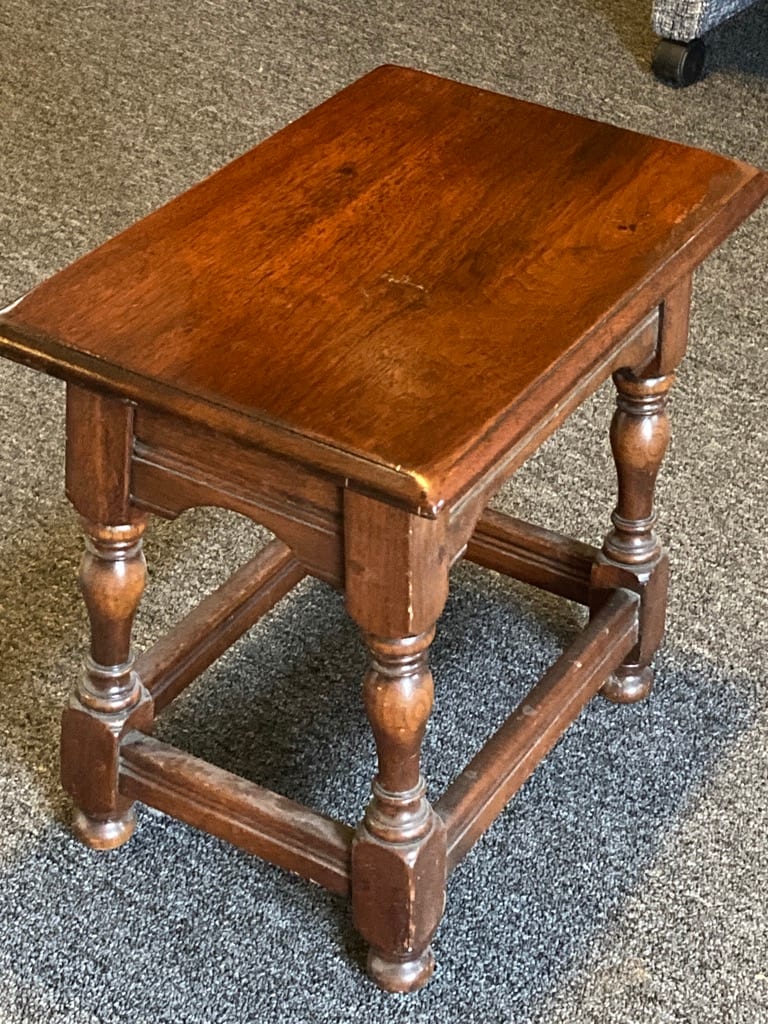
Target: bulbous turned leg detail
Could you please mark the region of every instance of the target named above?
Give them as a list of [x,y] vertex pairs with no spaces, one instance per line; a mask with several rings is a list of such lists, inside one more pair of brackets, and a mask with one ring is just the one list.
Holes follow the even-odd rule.
[[621,703],[631,703],[645,698],[651,690],[654,674],[649,664],[663,636],[668,582],[668,563],[666,554],[655,532],[654,492],[656,479],[669,442],[669,422],[666,409],[668,392],[674,380],[673,374],[643,379],[623,370],[613,375],[617,391],[617,406],[611,425],[611,444],[617,471],[618,487],[617,506],[612,515],[612,525],[592,572],[592,606],[597,608],[611,588],[624,587],[641,594],[639,642],[627,661],[606,681],[601,693],[610,700]]
[[417,636],[391,640],[367,636],[372,662],[364,683],[364,700],[378,751],[378,773],[373,783],[373,798],[357,831],[352,852],[352,896],[355,925],[370,945],[367,970],[379,986],[389,991],[408,992],[420,988],[431,976],[435,962],[429,945],[444,911],[446,868],[446,839],[444,826],[426,799],[424,780],[420,771],[420,748],[433,701],[433,682],[426,655],[433,635],[432,631]]
[[129,525],[103,526],[83,521],[86,537],[86,549],[82,559],[79,580],[91,624],[91,640],[83,671],[62,719],[61,769],[62,783],[76,804],[72,829],[83,842],[96,849],[112,849],[126,842],[134,828],[133,805],[118,792],[118,766],[120,739],[128,729],[150,730],[152,722],[152,701],[135,673],[131,644],[132,623],[144,588],[146,569],[142,548],[145,518]]

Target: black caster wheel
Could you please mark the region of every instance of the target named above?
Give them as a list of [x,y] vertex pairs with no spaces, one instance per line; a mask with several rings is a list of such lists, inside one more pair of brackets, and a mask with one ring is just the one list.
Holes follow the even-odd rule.
[[697,38],[686,43],[668,39],[661,39],[656,47],[652,64],[653,71],[658,78],[668,83],[679,86],[689,86],[702,77],[705,60],[705,43]]

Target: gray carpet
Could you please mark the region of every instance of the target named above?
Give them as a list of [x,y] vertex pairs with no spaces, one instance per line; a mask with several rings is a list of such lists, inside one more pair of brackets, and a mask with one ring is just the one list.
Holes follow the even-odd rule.
[[[436,940],[437,974],[425,991],[410,997],[383,996],[362,973],[364,954],[342,901],[154,812],[142,811],[137,835],[120,851],[97,855],[72,841],[57,780],[57,720],[85,642],[85,624],[74,584],[80,541],[62,492],[62,387],[18,367],[0,365],[2,540],[0,659],[0,1021],[124,1024],[263,1021],[659,1022],[768,1022],[768,729],[766,548],[768,493],[765,385],[768,342],[767,207],[737,232],[697,275],[691,350],[674,393],[674,441],[659,490],[661,521],[675,567],[669,626],[653,699],[634,709],[594,702],[451,879],[447,914]],[[5,0],[0,15],[0,306],[376,64],[401,62],[630,127],[713,148],[768,167],[768,6],[762,2],[711,36],[709,78],[686,92],[653,81],[648,5],[630,0],[377,2],[290,0],[277,4],[214,0],[60,3]],[[337,596],[308,581],[244,639],[166,715],[161,736],[289,795],[354,821],[365,803],[374,756],[359,703],[360,645]],[[433,652],[439,700],[426,742],[426,766],[436,795],[579,625],[578,609],[471,567],[461,567]],[[612,503],[612,470],[606,436],[612,396],[603,388],[524,469],[498,499],[503,508],[594,542],[602,535]],[[201,509],[175,524],[157,523],[146,545],[152,576],[136,631],[145,646],[258,544],[261,532],[237,517]]]

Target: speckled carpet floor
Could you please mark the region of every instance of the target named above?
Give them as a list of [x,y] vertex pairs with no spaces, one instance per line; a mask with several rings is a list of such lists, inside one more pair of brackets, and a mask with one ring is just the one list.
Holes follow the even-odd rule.
[[[430,986],[409,998],[380,994],[363,973],[364,954],[342,901],[159,814],[143,810],[136,836],[122,850],[99,855],[74,843],[57,780],[57,720],[85,643],[85,622],[74,582],[81,540],[62,491],[62,385],[11,365],[0,365],[0,646],[0,1024],[206,1024],[216,1022],[417,1022],[660,1024],[668,1022],[768,1022],[768,590],[768,418],[765,407],[768,337],[768,208],[761,210],[697,274],[691,348],[673,395],[674,440],[659,489],[660,525],[675,566],[669,624],[653,699],[630,709],[595,701],[451,879],[446,917],[435,942],[438,970]],[[650,76],[650,10],[634,0],[369,2],[202,0],[117,3],[4,0],[0,22],[0,306],[378,63],[401,62],[625,126],[715,149],[768,167],[768,6],[761,2],[711,36],[709,77],[688,91],[666,89]],[[361,646],[336,594],[307,581],[198,682],[162,721],[162,737],[287,794],[354,822],[366,799],[374,756],[359,701]],[[460,567],[434,649],[438,699],[424,752],[435,796],[579,626],[574,608],[473,567]],[[608,387],[581,409],[498,497],[502,508],[593,542],[602,536],[612,504],[612,466],[606,437],[613,399]],[[241,561],[264,536],[237,516],[201,510],[154,528],[146,546],[152,576],[137,628],[137,643],[145,646]]]

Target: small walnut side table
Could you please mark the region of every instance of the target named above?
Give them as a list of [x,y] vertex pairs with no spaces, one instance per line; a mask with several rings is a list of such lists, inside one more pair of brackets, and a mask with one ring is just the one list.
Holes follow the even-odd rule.
[[[370,945],[369,973],[385,989],[407,991],[421,987],[433,970],[430,942],[443,913],[446,878],[596,691],[615,701],[638,701],[651,688],[650,660],[662,637],[668,562],[654,530],[653,487],[668,439],[667,393],[686,344],[692,270],[768,195],[768,175],[738,162],[402,68],[378,69],[31,292],[0,316],[0,352],[67,381],[67,493],[83,522],[87,543],[79,577],[93,630],[89,654],[62,724],[62,778],[75,803],[74,831],[91,847],[111,848],[129,839],[138,799],[352,898],[356,926]],[[372,800],[356,830],[152,738],[153,717],[308,572],[340,588],[371,652],[362,694],[379,753]],[[432,807],[425,797],[419,750],[434,696],[427,651],[448,593],[450,567],[462,556],[590,607],[589,625]],[[493,494],[575,407],[611,374],[619,394],[610,436],[618,472],[618,503],[601,551],[488,509]],[[172,518],[191,506],[211,504],[242,512],[272,530],[276,538],[152,649],[134,658],[129,634],[145,581],[142,536],[149,512]]]

